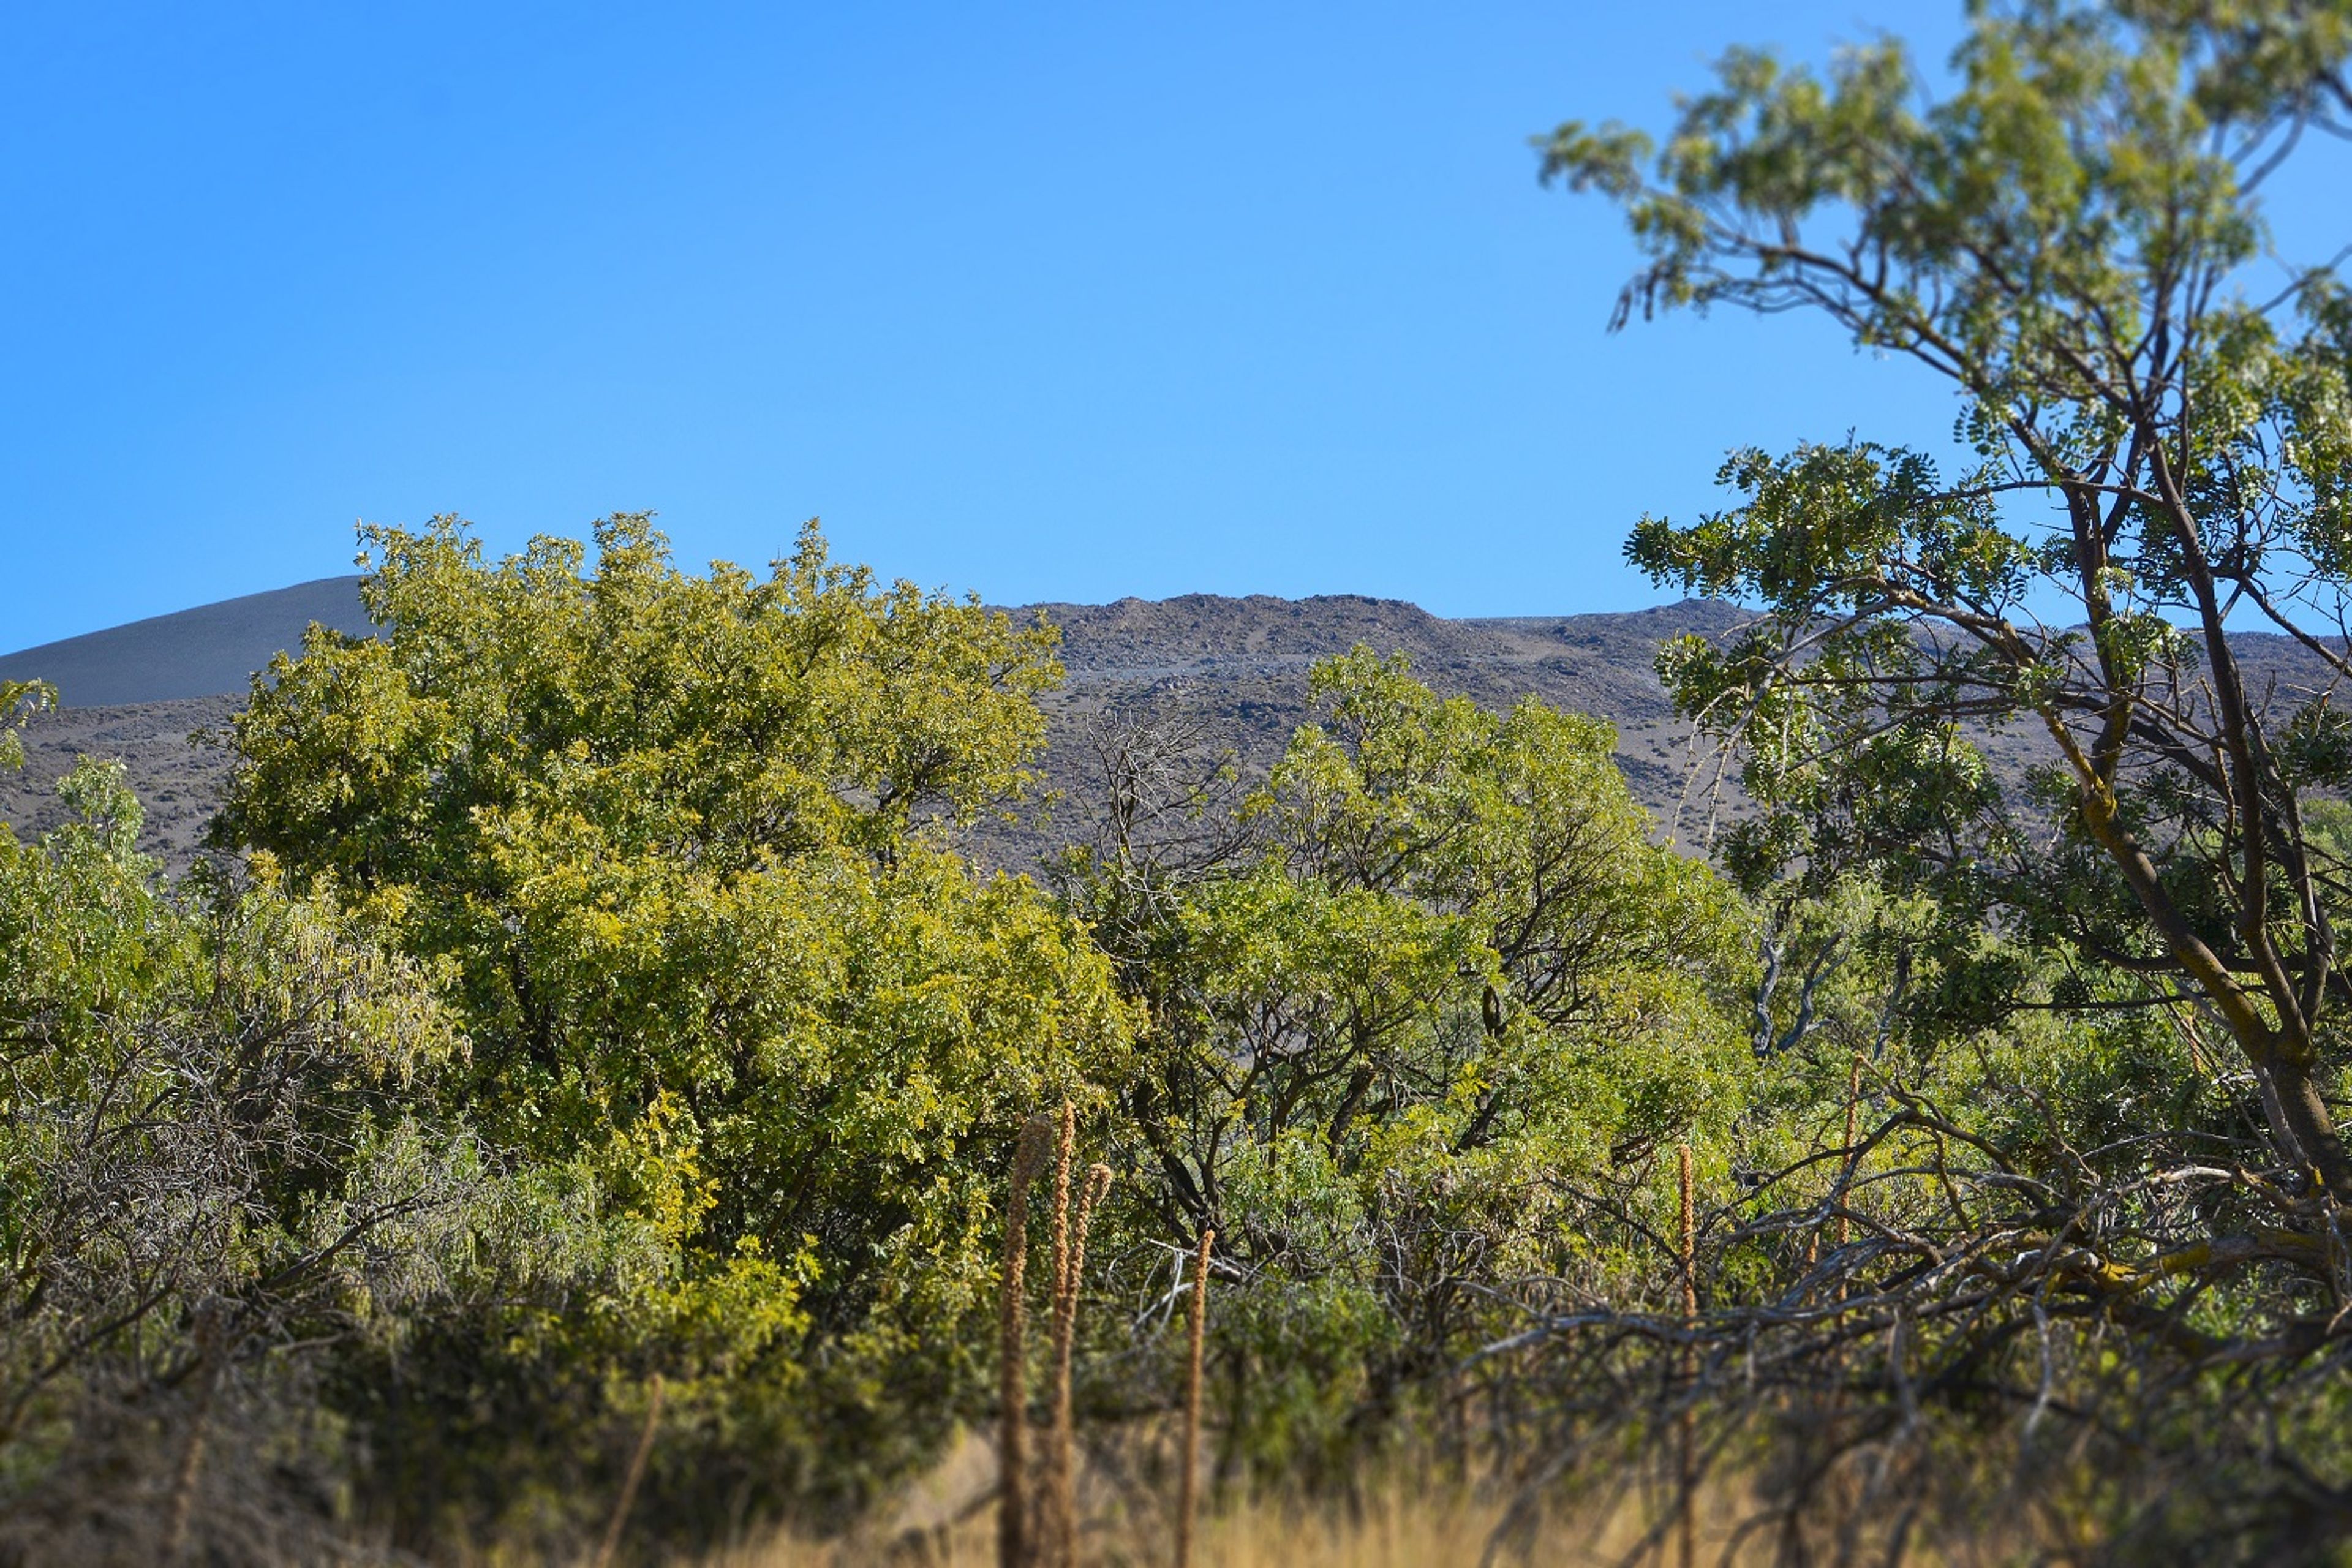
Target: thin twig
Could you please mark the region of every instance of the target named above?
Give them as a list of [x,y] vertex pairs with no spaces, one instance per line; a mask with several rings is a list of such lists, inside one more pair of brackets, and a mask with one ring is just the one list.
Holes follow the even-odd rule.
[[613,1514],[594,1562],[594,1568],[609,1568],[614,1560],[653,1447],[664,1400],[664,1382],[661,1374],[656,1372],[649,1382],[649,1399],[645,1420]]

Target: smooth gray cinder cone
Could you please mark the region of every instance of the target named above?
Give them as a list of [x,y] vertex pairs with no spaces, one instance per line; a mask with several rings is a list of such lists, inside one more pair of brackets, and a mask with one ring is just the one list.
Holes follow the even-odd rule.
[[1029,1568],[1030,1553],[1026,1463],[1025,1270],[1028,1185],[1044,1156],[1051,1128],[1044,1117],[1032,1117],[1023,1127],[1009,1182],[1000,1321],[1001,1473],[999,1515],[999,1568]]
[[1202,1400],[1205,1331],[1209,1266],[1215,1232],[1204,1229],[1199,1241],[1190,1314],[1185,1407],[1180,1461],[1180,1486],[1173,1557],[1174,1568],[1189,1568],[1198,1502],[1198,1457]]

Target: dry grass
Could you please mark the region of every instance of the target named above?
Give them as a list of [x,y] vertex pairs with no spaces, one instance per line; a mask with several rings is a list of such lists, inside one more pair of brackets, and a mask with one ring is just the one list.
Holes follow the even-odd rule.
[[[1204,1516],[1192,1549],[1193,1568],[1476,1568],[1505,1516],[1505,1503],[1454,1489],[1416,1489],[1403,1483],[1385,1488],[1354,1509],[1259,1500]],[[996,1546],[992,1510],[984,1507],[960,1519],[919,1506],[866,1538],[819,1543],[787,1534],[698,1560],[698,1568],[993,1568]],[[1674,1533],[1664,1531],[1645,1558],[1640,1551],[1655,1520],[1643,1514],[1640,1500],[1628,1498],[1622,1506],[1572,1510],[1544,1520],[1521,1550],[1497,1553],[1497,1568],[1577,1568],[1636,1560],[1663,1564],[1675,1561]],[[1170,1562],[1173,1544],[1163,1521],[1097,1516],[1082,1531],[1079,1561],[1088,1568],[1161,1568]],[[1704,1500],[1695,1532],[1699,1563],[1763,1563],[1771,1560],[1767,1543],[1751,1536],[1747,1550],[1724,1557],[1748,1500],[1727,1493]],[[1927,1568],[1940,1560],[1933,1552],[1914,1551],[1903,1561]],[[927,1528],[908,1518],[949,1521]]]

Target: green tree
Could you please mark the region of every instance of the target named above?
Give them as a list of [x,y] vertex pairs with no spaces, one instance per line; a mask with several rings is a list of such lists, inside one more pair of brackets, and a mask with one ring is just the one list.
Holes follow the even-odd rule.
[[1219,1335],[1233,1365],[1226,1428],[1241,1457],[1277,1473],[1339,1483],[1413,1405],[1446,1388],[1459,1357],[1514,1317],[1485,1286],[1592,1268],[1599,1251],[1561,1224],[1566,1190],[1635,1168],[1698,1125],[1724,1131],[1739,1112],[1753,1064],[1727,1005],[1746,923],[1733,893],[1706,867],[1658,844],[1615,763],[1610,726],[1528,700],[1504,714],[1435,694],[1397,658],[1362,649],[1316,666],[1309,687],[1326,721],[1301,729],[1231,830],[1201,825],[1222,856],[1190,863],[1183,836],[1113,799],[1102,845],[1072,858],[1069,886],[1150,1018],[1128,1097],[1152,1182],[1132,1223],[1156,1240],[1211,1227],[1244,1281],[1221,1294]]
[[[1735,51],[1660,145],[1624,127],[1564,124],[1544,146],[1547,175],[1615,200],[1648,256],[1617,314],[1720,305],[1824,315],[1860,345],[1938,374],[1956,389],[1973,465],[1950,477],[1920,452],[1859,440],[1734,455],[1721,472],[1734,503],[1690,525],[1644,519],[1627,553],[1659,582],[1759,605],[1763,614],[1733,637],[1672,647],[1662,664],[1684,711],[1745,747],[1747,788],[1765,810],[1729,847],[1751,882],[1793,866],[1819,879],[1851,866],[1934,894],[1955,920],[1990,922],[2063,947],[2148,1005],[2188,994],[2214,1010],[2254,1070],[2277,1153],[2352,1200],[2352,1167],[2326,1100],[2343,1058],[2340,926],[2347,865],[2310,823],[2310,800],[2352,780],[2345,718],[2326,691],[2352,669],[2344,644],[2352,513],[2352,297],[2328,267],[2290,272],[2282,289],[2248,294],[2269,244],[2261,193],[2308,132],[2344,130],[2352,9],[2340,4],[2033,3],[1976,8],[1940,96],[1895,41],[1848,51],[1825,77]],[[2030,788],[2005,787],[1975,742],[2024,725],[2047,742]],[[2258,678],[2234,629],[2283,632],[2315,676],[2273,685]]]
[[0,769],[15,769],[24,765],[20,729],[23,721],[55,700],[51,689],[42,683],[25,681],[0,681]]
[[[496,1461],[513,1423],[467,1415],[479,1378],[502,1384],[516,1405],[592,1426],[616,1385],[666,1368],[677,1426],[647,1504],[720,1520],[730,1499],[869,1480],[940,1438],[982,1379],[993,1193],[1023,1117],[1038,1105],[1118,1078],[1129,1023],[1105,965],[1076,924],[1025,879],[978,876],[952,847],[952,832],[1021,788],[1044,729],[1034,696],[1058,678],[1051,631],[831,563],[814,526],[765,578],[721,563],[702,577],[679,572],[643,516],[600,522],[593,547],[550,539],[491,565],[460,522],[365,532],[363,597],[382,636],[361,640],[314,628],[299,658],[280,658],[233,724],[236,770],[217,832],[295,890],[332,894],[398,950],[438,966],[471,1047],[434,1086],[501,1148],[570,1179],[600,1224],[644,1231],[670,1261],[637,1287],[613,1272],[604,1305],[537,1325],[447,1325],[448,1379],[417,1396],[409,1453],[441,1465],[424,1431],[444,1419],[493,1461],[406,1489],[473,1490],[481,1510],[521,1490]],[[492,1376],[473,1370],[528,1341],[537,1359]],[[560,1454],[543,1470],[547,1496],[569,1488]]]
[[331,1353],[389,1334],[419,1303],[444,1297],[467,1255],[491,1184],[470,1137],[415,1110],[408,1088],[461,1051],[462,1042],[412,963],[374,948],[334,908],[222,879],[172,890],[135,847],[142,815],[116,766],[86,762],[61,784],[69,820],[32,845],[0,831],[0,1553],[39,1561],[112,1561],[168,1546],[251,1559],[318,1554],[344,1521],[319,1504],[349,1472],[338,1440],[296,1419]]

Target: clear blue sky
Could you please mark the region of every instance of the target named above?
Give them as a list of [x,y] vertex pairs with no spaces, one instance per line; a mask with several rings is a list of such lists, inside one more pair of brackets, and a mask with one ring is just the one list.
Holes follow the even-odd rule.
[[656,509],[686,560],[766,561],[817,514],[843,556],[1003,603],[1203,591],[1394,595],[1453,615],[1586,611],[1649,602],[1617,552],[1638,514],[1702,506],[1724,448],[1846,431],[1933,441],[1949,428],[1946,394],[1803,321],[1679,321],[1609,337],[1602,326],[1633,253],[1605,205],[1538,188],[1528,137],[1570,115],[1656,123],[1725,44],[1769,40],[1811,58],[1888,24],[1943,54],[1958,5],[1734,4],[1171,5],[117,5],[16,0],[0,10],[0,532],[7,548],[0,649],[351,568],[351,522],[466,513],[499,551],[617,509]]

